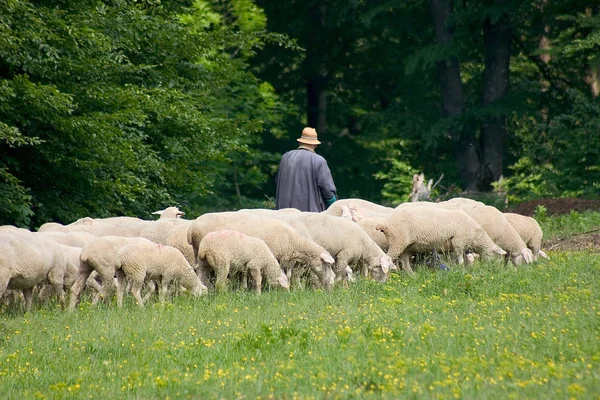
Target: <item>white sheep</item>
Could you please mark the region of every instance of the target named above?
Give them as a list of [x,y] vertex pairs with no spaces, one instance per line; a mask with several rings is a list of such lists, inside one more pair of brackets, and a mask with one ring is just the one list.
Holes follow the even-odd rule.
[[186,220],[179,220],[182,222],[176,224],[169,230],[167,235],[165,244],[176,248],[183,254],[186,259],[192,266],[192,267],[196,268],[196,261],[192,245],[188,243],[187,239],[188,231],[191,225],[192,221]]
[[335,275],[331,268],[334,260],[328,252],[317,244],[301,235],[286,223],[278,219],[253,215],[248,213],[230,212],[207,213],[194,220],[188,232],[188,243],[193,246],[196,261],[200,242],[208,232],[226,229],[238,231],[250,236],[257,237],[263,240],[271,250],[281,265],[295,263],[306,265],[317,275],[322,285],[329,290],[334,283]]
[[279,219],[285,222],[306,238],[311,239],[310,234],[302,222],[296,220],[296,216],[303,213],[294,208],[286,208],[281,210],[261,209],[242,209],[237,212],[243,212],[261,216]]
[[470,249],[488,256],[496,253],[502,255],[507,253],[496,245],[486,233],[474,220],[461,210],[449,210],[433,207],[396,208],[376,229],[384,233],[389,244],[388,254],[393,260],[400,258],[404,270],[412,272],[410,265],[410,258],[413,253],[434,251],[453,251],[457,258],[459,264],[464,263],[464,252]]
[[549,259],[549,258],[545,252],[541,250],[543,234],[542,230],[538,222],[534,218],[514,213],[504,213],[504,215],[508,221],[521,237],[533,254],[535,260],[538,256],[538,255],[544,258]]
[[502,212],[492,206],[488,206],[478,202],[472,201],[456,200],[452,202],[440,202],[435,206],[447,209],[459,209],[465,212],[475,220],[484,230],[495,243],[508,253],[511,260],[514,264],[518,264],[522,258],[527,264],[533,262],[533,254],[519,235],[509,222]]
[[159,298],[162,303],[165,298],[169,285],[174,279],[193,295],[200,295],[208,290],[207,289],[180,251],[173,247],[142,240],[129,243],[118,250],[115,259],[115,270],[120,270],[124,273],[118,275],[119,283],[118,287],[121,293],[118,297],[123,298],[125,287],[123,280],[126,276],[132,283],[131,292],[139,306],[143,307],[144,303],[141,297],[141,290],[146,279],[159,283]]
[[346,271],[349,266],[361,265],[362,276],[369,276],[384,283],[388,276],[389,270],[395,267],[392,261],[374,241],[356,224],[350,220],[321,213],[300,213],[294,214],[294,218],[303,223],[306,227],[312,239],[324,248],[335,258],[334,271],[338,281],[346,278]]
[[[82,247],[80,272],[78,277],[72,288],[69,308],[72,310],[75,308],[85,284],[93,271],[97,271],[98,277],[102,285],[102,294],[107,300],[113,292],[115,288],[115,283],[114,278],[121,279],[123,272],[116,268],[116,255],[119,249],[126,245],[139,242],[148,243],[153,243],[145,238],[137,237],[133,238],[117,236],[106,236],[99,237]],[[117,291],[117,302],[119,306],[122,305],[122,290]]]
[[348,199],[340,199],[335,202],[326,210],[321,213],[340,217],[341,216],[347,217],[349,215],[345,213],[344,206],[349,207],[353,207],[361,213],[365,217],[378,217],[387,215],[394,209],[392,208],[383,206],[366,200],[355,198]]
[[159,220],[164,219],[179,218],[186,214],[185,213],[174,206],[171,207],[167,207],[166,209],[153,212],[152,214],[159,215]]
[[63,286],[66,264],[63,251],[58,243],[52,239],[27,233],[14,232],[12,233],[0,233],[0,299],[7,289],[16,289],[22,291],[26,310],[31,309],[33,288],[40,283],[47,281],[53,286],[62,304],[64,300],[64,291]]
[[215,286],[218,291],[226,288],[228,275],[232,276],[239,271],[244,275],[250,275],[254,284],[254,290],[257,295],[261,295],[262,280],[264,276],[270,285],[282,287],[289,290],[289,282],[287,276],[281,269],[275,257],[263,240],[230,230],[212,231],[204,236],[201,241],[198,249],[199,271],[200,276],[207,277],[211,269],[216,277]]

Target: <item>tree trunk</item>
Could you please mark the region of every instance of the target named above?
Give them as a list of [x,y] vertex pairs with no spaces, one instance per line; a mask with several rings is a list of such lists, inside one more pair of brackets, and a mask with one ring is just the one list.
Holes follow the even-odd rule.
[[308,33],[305,64],[306,68],[307,114],[308,126],[315,128],[319,134],[323,133],[326,129],[326,123],[327,99],[326,95],[327,77],[327,69],[324,60],[325,56],[320,32],[322,32],[325,24],[326,7],[323,5],[317,5],[309,10],[311,27]]
[[[502,99],[509,93],[509,69],[512,40],[512,33],[509,14],[505,13],[496,21],[492,21],[488,16],[484,21],[483,25],[484,43],[484,57],[485,67],[481,102],[482,106],[491,106],[495,102]],[[489,190],[492,182],[499,180],[503,170],[504,143],[507,134],[506,129],[506,116],[494,112],[483,119],[481,127],[481,146],[483,162],[483,173],[480,180],[479,186],[481,190]],[[500,5],[506,2],[505,0],[496,0],[495,3]]]
[[[442,116],[452,118],[457,118],[463,113],[465,101],[460,74],[460,67],[457,57],[451,57],[437,64],[437,71],[441,87],[442,105]],[[458,170],[463,181],[464,189],[471,191],[476,189],[479,178],[480,164],[477,146],[473,130],[462,128],[453,128],[450,133],[455,142],[454,154],[458,165]],[[429,0],[429,5],[435,28],[436,41],[441,44],[447,44],[453,39],[453,34],[448,22],[452,14],[452,0]]]

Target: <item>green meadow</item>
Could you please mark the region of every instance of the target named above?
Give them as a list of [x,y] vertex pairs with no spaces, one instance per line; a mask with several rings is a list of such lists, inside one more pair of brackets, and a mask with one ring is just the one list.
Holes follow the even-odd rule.
[[[420,267],[415,274],[395,273],[385,285],[363,279],[329,292],[308,290],[266,291],[259,297],[241,291],[193,298],[183,294],[162,305],[155,300],[140,310],[129,295],[124,308],[118,309],[114,303],[92,307],[86,299],[74,313],[64,311],[55,303],[37,304],[26,314],[16,307],[4,306],[0,315],[0,391],[3,399],[121,398],[170,399],[245,399],[430,398],[501,399],[505,398],[580,399],[600,398],[600,253],[587,252],[549,252],[551,259],[516,268],[493,262],[479,263],[469,268],[446,262],[448,269]],[[591,229],[598,216],[581,222],[580,230]],[[546,219],[542,227],[553,225],[554,217]],[[551,231],[560,234],[560,228],[552,226]]]

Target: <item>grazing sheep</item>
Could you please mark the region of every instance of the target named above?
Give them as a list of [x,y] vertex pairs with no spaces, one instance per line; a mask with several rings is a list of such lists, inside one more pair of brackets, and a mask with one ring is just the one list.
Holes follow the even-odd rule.
[[508,221],[504,214],[494,207],[485,205],[471,200],[467,201],[456,200],[453,202],[443,202],[437,203],[437,207],[448,209],[459,209],[465,212],[475,220],[484,230],[494,242],[508,253],[511,260],[514,264],[518,264],[522,258],[527,263],[533,262],[533,254],[522,239],[517,232]]
[[144,229],[140,232],[139,236],[146,238],[156,243],[163,244],[167,244],[167,238],[170,232],[174,227],[178,225],[182,225],[189,226],[190,221],[188,221],[178,218],[170,218],[166,219],[160,219],[156,221],[149,221]]
[[545,252],[541,250],[541,246],[543,235],[542,229],[539,224],[534,218],[514,213],[504,213],[504,215],[508,221],[521,237],[533,254],[534,260],[537,260],[538,255],[544,258],[549,259],[549,258]]
[[[303,213],[294,208],[287,208],[279,210],[261,209],[242,209],[237,211],[240,212],[250,213],[255,215],[262,216],[279,219],[287,223],[299,233],[305,237],[311,239],[309,232],[302,222],[296,220],[296,216]],[[297,210],[296,212],[292,210]]]
[[194,250],[191,244],[188,243],[187,238],[189,228],[191,225],[192,221],[186,220],[180,220],[181,223],[177,223],[169,230],[167,235],[165,244],[176,248],[183,254],[187,261],[191,264],[193,268],[196,268],[196,260],[194,254]]
[[356,224],[350,220],[320,213],[302,213],[294,214],[294,218],[304,224],[313,240],[327,250],[335,259],[334,270],[337,281],[345,279],[347,267],[362,264],[362,275],[366,277],[370,276],[381,282],[385,282],[390,269],[395,267],[392,261],[374,241]]
[[31,234],[47,237],[53,239],[60,244],[63,245],[82,248],[85,244],[97,238],[95,236],[86,232],[65,232],[47,231],[41,232],[34,232]]
[[159,220],[162,219],[180,218],[182,216],[186,214],[182,211],[180,211],[177,207],[171,206],[173,207],[167,207],[166,209],[158,211],[153,212],[152,214],[159,215]]
[[8,287],[8,289],[22,290],[26,310],[31,309],[33,288],[40,283],[47,281],[53,286],[62,304],[64,300],[64,292],[63,285],[66,265],[64,253],[59,244],[53,239],[28,233],[12,232],[14,233],[0,233],[0,299]]
[[[141,296],[141,290],[145,280],[151,280],[159,283],[159,298],[162,303],[165,298],[169,284],[175,280],[194,295],[199,295],[208,290],[178,249],[155,243],[145,240],[140,241],[133,241],[119,249],[115,258],[115,269],[124,272],[118,275],[120,295],[118,297],[123,298],[125,286],[123,279],[127,276],[132,282],[131,291],[139,306],[143,307],[143,300]],[[121,301],[118,306],[123,306]]]
[[387,215],[394,209],[392,208],[383,206],[369,201],[356,198],[352,198],[348,199],[340,199],[335,202],[326,210],[321,213],[336,216],[348,216],[344,212],[344,206],[353,207],[361,212],[364,217],[378,217]]
[[[114,279],[116,274],[118,279],[122,277],[122,271],[116,267],[116,255],[119,249],[126,245],[139,242],[146,243],[153,243],[147,239],[138,237],[132,238],[117,236],[106,236],[99,237],[82,247],[81,258],[80,272],[72,288],[69,308],[72,310],[75,308],[85,284],[92,272],[96,271],[101,282],[102,286],[102,295],[107,299],[111,295],[115,288],[115,284]],[[117,291],[117,301],[118,305],[122,305],[122,291]]]
[[227,276],[240,272],[245,275],[249,274],[253,280],[255,293],[261,295],[262,277],[266,277],[267,281],[274,286],[278,285],[289,290],[289,282],[287,276],[281,269],[275,257],[263,240],[230,230],[212,231],[205,235],[199,244],[198,255],[200,275],[206,277],[212,269],[216,276],[215,286],[217,290],[224,290],[227,285]]
[[3,225],[1,226],[0,227],[0,233],[13,233],[17,232],[24,233],[29,233],[31,232],[27,229],[23,228],[19,228],[15,226],[11,225]]
[[411,272],[410,259],[412,253],[437,250],[442,251],[453,251],[457,258],[459,264],[464,263],[464,254],[466,250],[472,249],[479,253],[490,256],[494,253],[503,255],[507,253],[496,245],[485,232],[474,220],[461,210],[450,210],[434,207],[412,207],[410,208],[397,208],[386,218],[384,223],[377,225],[376,229],[384,233],[389,244],[388,255],[393,259],[400,258],[404,270]]
[[200,242],[208,232],[226,229],[238,231],[249,236],[257,237],[265,241],[281,265],[295,263],[306,265],[317,275],[321,283],[325,288],[330,289],[334,282],[335,276],[331,267],[335,261],[328,252],[317,244],[301,235],[283,221],[278,219],[253,215],[249,213],[228,212],[210,213],[202,215],[192,222],[187,237],[188,241],[193,247],[196,261]]

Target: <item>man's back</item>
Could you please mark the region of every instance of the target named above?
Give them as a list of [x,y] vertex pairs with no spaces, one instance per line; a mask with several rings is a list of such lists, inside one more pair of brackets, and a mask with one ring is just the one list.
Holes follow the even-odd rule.
[[325,204],[324,200],[335,199],[336,189],[327,163],[323,157],[306,148],[300,148],[283,154],[280,164],[277,179],[276,209],[293,207],[302,211],[319,212],[325,210]]

